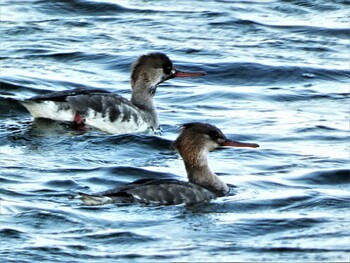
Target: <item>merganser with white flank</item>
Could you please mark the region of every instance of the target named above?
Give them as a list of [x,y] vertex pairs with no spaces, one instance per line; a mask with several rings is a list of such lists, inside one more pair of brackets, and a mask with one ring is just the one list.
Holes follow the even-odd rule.
[[221,146],[242,147],[248,147],[255,148],[260,146],[254,143],[245,143],[229,140],[219,129],[212,125],[205,123],[194,123],[183,124],[181,133],[173,144],[173,149],[178,151],[182,157],[185,165],[189,182],[182,181],[174,179],[142,179],[118,188],[91,195],[81,193],[76,197],[82,200],[85,205],[100,205],[112,203],[139,203],[164,205],[189,204],[193,204],[210,200],[219,197],[229,194],[229,188],[215,173],[211,171],[208,165],[207,156],[209,152]]
[[109,133],[117,134],[137,132],[143,132],[149,130],[157,130],[159,126],[156,110],[153,98],[156,92],[157,86],[161,83],[169,79],[179,77],[194,77],[206,75],[202,72],[183,72],[175,69],[171,61],[165,54],[159,53],[151,53],[142,56],[136,60],[132,66],[131,82],[132,90],[131,100],[130,101],[114,93],[98,89],[78,89],[53,92],[43,95],[30,98],[20,102],[25,106],[34,118],[46,118],[58,121],[72,122],[81,126],[88,125]]

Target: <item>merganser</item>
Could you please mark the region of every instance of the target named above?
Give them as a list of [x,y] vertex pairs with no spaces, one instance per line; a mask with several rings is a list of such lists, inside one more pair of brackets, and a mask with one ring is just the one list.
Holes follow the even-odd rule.
[[58,121],[72,122],[80,126],[88,125],[109,133],[117,134],[135,132],[143,132],[149,130],[157,130],[159,126],[157,115],[153,99],[158,85],[159,84],[169,79],[179,77],[193,77],[206,75],[202,72],[184,72],[175,69],[171,61],[165,54],[159,53],[151,53],[140,57],[133,63],[132,67],[131,82],[132,92],[130,101],[114,93],[98,89],[77,89],[54,92],[20,101],[21,104],[25,106],[34,118],[46,118]]
[[208,165],[207,156],[209,152],[221,146],[244,147],[250,147],[255,148],[260,146],[254,143],[244,143],[227,139],[220,129],[212,125],[205,123],[194,122],[182,125],[181,133],[173,144],[172,149],[177,150],[183,158],[189,182],[182,181],[174,179],[142,179],[114,189],[91,195],[81,193],[75,197],[81,199],[85,205],[100,205],[112,203],[138,203],[163,205],[190,204],[194,204],[227,195],[229,192],[229,188],[215,173],[211,171]]

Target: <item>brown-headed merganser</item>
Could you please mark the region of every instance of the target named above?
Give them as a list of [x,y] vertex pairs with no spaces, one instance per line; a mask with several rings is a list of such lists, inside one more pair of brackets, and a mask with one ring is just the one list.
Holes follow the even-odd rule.
[[181,133],[173,144],[173,149],[178,151],[182,157],[185,165],[189,182],[182,181],[174,179],[142,179],[118,188],[91,195],[81,193],[76,197],[82,200],[85,205],[100,205],[112,203],[137,203],[167,205],[186,204],[194,204],[227,195],[229,192],[229,188],[215,173],[211,171],[208,165],[207,156],[209,152],[221,146],[244,147],[250,147],[255,148],[260,146],[258,144],[237,142],[227,139],[220,129],[212,125],[205,123],[194,122],[182,125]]
[[88,125],[99,129],[103,131],[116,134],[136,132],[143,132],[149,130],[157,130],[159,126],[156,110],[153,99],[158,85],[159,84],[169,79],[179,77],[193,77],[206,75],[201,72],[183,72],[175,69],[171,61],[165,54],[159,53],[151,53],[142,56],[137,59],[132,66],[131,82],[132,90],[131,100],[130,101],[114,93],[98,89],[77,89],[54,92],[39,96],[32,97],[21,102],[28,110],[34,118],[45,118],[60,121],[72,122],[80,126]]

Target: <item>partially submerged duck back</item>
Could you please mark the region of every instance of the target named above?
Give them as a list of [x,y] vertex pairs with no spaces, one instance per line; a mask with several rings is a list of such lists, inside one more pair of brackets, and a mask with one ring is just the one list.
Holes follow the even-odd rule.
[[194,184],[173,179],[165,179],[161,180],[148,180],[144,183],[138,183],[145,180],[141,180],[127,185],[121,188],[118,188],[92,195],[84,194],[79,194],[78,198],[82,200],[85,205],[101,205],[113,203],[119,204],[132,203],[154,204],[163,205],[192,204],[208,201],[217,197],[215,194],[200,186]]

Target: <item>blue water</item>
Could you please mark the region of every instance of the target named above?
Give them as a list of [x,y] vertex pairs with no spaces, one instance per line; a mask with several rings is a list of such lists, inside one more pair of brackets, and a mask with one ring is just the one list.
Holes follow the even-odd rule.
[[[114,1],[72,0],[32,1],[2,0],[1,7],[0,165],[0,262],[61,262],[230,261],[350,261],[349,117],[350,113],[349,66],[349,13],[350,2],[345,0],[187,1]],[[33,120],[27,111],[13,99],[21,99],[57,90],[65,90],[79,87],[108,89],[130,98],[130,64],[139,56],[153,51],[166,53],[180,70],[207,71],[206,77],[191,79],[173,79],[159,86],[156,96],[158,114],[163,131],[161,135],[110,135],[97,130],[86,132],[73,130],[69,125],[45,120]],[[91,193],[108,189],[141,178],[175,178],[186,180],[186,173],[181,158],[169,149],[170,142],[178,135],[178,125],[190,121],[204,121],[218,126],[229,138],[258,143],[259,149],[225,149],[210,153],[210,166],[231,188],[231,195],[208,203],[191,206],[148,206],[138,205],[86,207],[67,197],[79,191]]]

